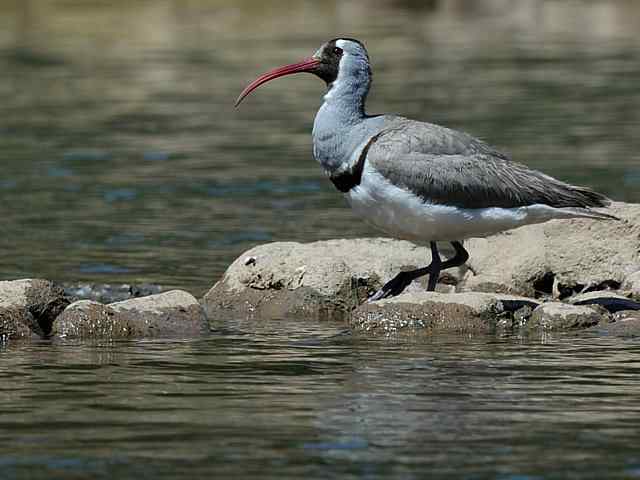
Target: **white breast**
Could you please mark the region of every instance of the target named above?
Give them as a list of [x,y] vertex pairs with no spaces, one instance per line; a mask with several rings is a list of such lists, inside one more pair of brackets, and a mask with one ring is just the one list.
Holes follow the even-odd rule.
[[562,210],[539,204],[525,207],[509,208],[496,207],[472,209],[428,203],[411,193],[392,184],[367,163],[360,184],[345,194],[355,214],[392,237],[420,242],[433,241],[453,241],[476,237],[483,237],[531,223],[540,223],[555,218],[567,218],[573,216]]

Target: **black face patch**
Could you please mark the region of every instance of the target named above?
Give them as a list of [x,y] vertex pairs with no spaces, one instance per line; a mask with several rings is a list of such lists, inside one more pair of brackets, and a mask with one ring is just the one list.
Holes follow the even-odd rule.
[[337,39],[326,43],[323,48],[319,59],[322,63],[313,70],[313,73],[323,80],[329,85],[337,79],[340,59],[342,56],[342,51],[336,44]]

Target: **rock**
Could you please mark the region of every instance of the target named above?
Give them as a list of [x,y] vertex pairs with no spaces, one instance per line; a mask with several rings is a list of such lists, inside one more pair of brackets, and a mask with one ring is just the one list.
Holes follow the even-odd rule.
[[607,310],[608,312],[613,313],[624,310],[640,310],[640,303],[623,296],[610,291],[594,291],[576,295],[568,299],[569,303],[576,305],[599,305]]
[[[244,253],[230,266],[222,278],[203,298],[203,306],[210,319],[261,317],[275,318],[288,316],[344,319],[357,306],[401,270],[425,266],[431,259],[427,249],[407,242],[385,239],[354,239],[309,243],[273,243],[256,247]],[[622,221],[599,221],[588,219],[561,220],[524,227],[485,239],[472,239],[465,244],[471,254],[470,267],[443,273],[437,291],[506,293],[531,297],[548,297],[565,298],[584,290],[618,289],[623,281],[633,273],[640,271],[640,205],[614,203],[607,211],[620,217]],[[419,291],[420,287],[414,283],[407,291]]]
[[640,270],[627,276],[624,281],[622,285],[622,289],[628,291],[631,297],[636,300],[640,302]]
[[195,297],[185,291],[173,290],[159,294],[127,300],[106,305],[90,300],[80,300],[69,305],[55,321],[52,332],[54,336],[66,338],[106,338],[111,339],[137,337],[191,337],[201,335],[207,328],[204,312]]
[[24,279],[9,281],[0,281],[0,338],[30,338],[34,333],[44,337],[50,333],[52,324],[55,319],[69,303],[62,288],[47,280],[39,279]]
[[[228,268],[223,277],[203,298],[203,305],[208,317],[212,320],[234,317],[241,318],[251,317],[274,318],[290,316],[345,319],[352,310],[402,269],[410,269],[424,266],[430,262],[429,250],[408,242],[386,239],[369,239],[337,240],[322,241],[306,244],[287,242],[274,243],[258,246],[244,253]],[[420,286],[414,283],[410,288],[420,290]],[[456,282],[455,276],[448,276],[450,282]],[[445,284],[438,288],[448,288]]]
[[115,285],[107,284],[77,283],[79,284],[68,284],[64,286],[66,295],[76,300],[85,299],[92,300],[103,303],[109,303],[156,294],[167,290],[159,285],[149,284],[132,285],[128,284],[119,284]]
[[504,319],[505,314],[520,311],[522,307],[534,307],[539,304],[534,300],[515,296],[473,292],[453,294],[453,293],[424,292],[404,293],[396,297],[361,305],[352,312],[350,323],[353,330],[370,334],[401,334],[420,335],[441,332],[474,333],[488,333],[500,328],[511,327]]
[[548,331],[551,330],[556,331],[582,329],[609,321],[608,315],[596,306],[580,306],[557,302],[549,302],[541,305],[534,310],[527,323],[528,329],[540,329]]
[[528,296],[545,295],[563,298],[585,289],[618,288],[623,280],[631,274],[640,270],[640,204],[614,203],[606,212],[620,217],[622,221],[599,221],[588,219],[557,220],[541,224],[526,226],[484,239],[472,239],[464,244],[470,254],[469,270],[457,290],[467,291],[504,292]]
[[608,335],[624,337],[640,337],[640,311],[620,311],[614,315],[614,322],[593,327],[588,330],[603,335]]

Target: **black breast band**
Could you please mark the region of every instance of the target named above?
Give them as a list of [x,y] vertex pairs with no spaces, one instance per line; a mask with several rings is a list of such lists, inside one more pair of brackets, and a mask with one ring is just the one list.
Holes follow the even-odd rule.
[[353,167],[339,173],[333,174],[329,177],[332,182],[339,191],[345,193],[349,192],[353,188],[361,183],[362,175],[367,154],[371,145],[374,143],[383,132],[381,132],[371,137],[360,154],[357,162]]

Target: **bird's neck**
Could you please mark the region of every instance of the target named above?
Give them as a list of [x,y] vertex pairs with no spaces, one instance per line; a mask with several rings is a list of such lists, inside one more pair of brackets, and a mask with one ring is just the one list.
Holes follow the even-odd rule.
[[359,122],[366,116],[365,111],[365,103],[370,88],[371,80],[369,71],[365,71],[360,75],[355,75],[343,78],[340,74],[335,81],[328,85],[328,90],[324,97],[324,102],[322,108],[332,111],[337,120],[345,122]]
[[339,169],[349,162],[352,153],[360,141],[359,136],[354,134],[362,129],[357,127],[367,118],[365,111],[365,102],[370,86],[370,80],[368,76],[362,79],[352,78],[347,81],[339,77],[336,81],[330,84],[322,105],[316,115],[313,128],[314,156],[327,172],[333,172]]

